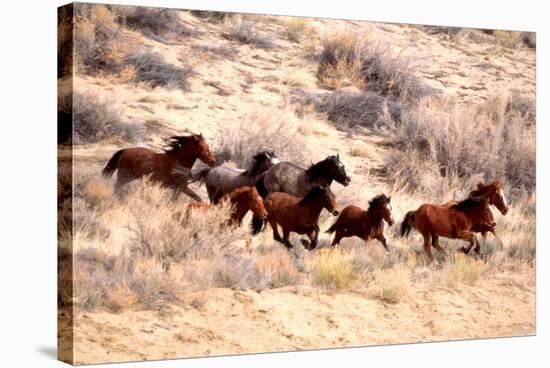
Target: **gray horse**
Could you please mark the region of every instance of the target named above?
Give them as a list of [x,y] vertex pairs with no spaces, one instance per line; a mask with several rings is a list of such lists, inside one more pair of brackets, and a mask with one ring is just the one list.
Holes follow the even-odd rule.
[[[273,166],[257,179],[255,186],[262,197],[266,198],[268,194],[275,192],[284,192],[297,197],[303,197],[314,187],[330,187],[333,180],[347,187],[351,180],[345,171],[345,167],[339,158],[339,153],[336,156],[332,155],[317,163],[311,165],[307,170],[289,162],[281,162]],[[264,221],[255,216],[252,223],[253,233],[256,234],[261,231]]]
[[222,165],[212,168],[206,168],[193,175],[194,180],[200,180],[205,183],[210,202],[215,204],[219,202],[224,195],[233,191],[233,190],[242,186],[250,186],[254,185],[260,175],[274,165],[280,162],[273,151],[263,151],[256,154],[253,158],[250,167],[246,170],[236,168],[226,165]]

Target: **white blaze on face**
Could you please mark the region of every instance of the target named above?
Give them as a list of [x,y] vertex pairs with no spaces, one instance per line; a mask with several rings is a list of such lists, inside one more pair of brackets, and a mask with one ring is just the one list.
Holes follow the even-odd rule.
[[502,188],[501,190],[500,188],[499,193],[501,197],[505,207],[507,208],[508,207],[506,199]]
[[281,162],[280,161],[277,157],[272,157],[270,161],[272,165],[275,165]]
[[388,211],[391,213],[392,209],[391,205],[388,203],[386,205]]

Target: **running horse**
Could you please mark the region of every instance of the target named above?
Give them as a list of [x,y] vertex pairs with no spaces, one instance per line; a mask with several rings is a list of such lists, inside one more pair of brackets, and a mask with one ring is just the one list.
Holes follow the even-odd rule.
[[[348,186],[351,180],[347,174],[344,166],[340,159],[339,154],[329,156],[323,160],[311,165],[306,169],[300,167],[290,162],[281,162],[274,165],[257,179],[256,183],[256,187],[261,196],[265,198],[271,193],[283,192],[296,197],[303,197],[315,187],[324,187],[329,188],[334,180],[344,186]],[[253,233],[257,235],[263,228],[263,221],[254,216],[252,223]]]
[[119,193],[122,187],[132,181],[150,174],[152,180],[174,190],[174,198],[177,199],[181,191],[200,202],[201,198],[186,185],[193,179],[190,170],[197,159],[211,166],[215,166],[215,159],[201,133],[187,136],[173,136],[167,139],[166,146],[160,154],[147,148],[137,147],[122,149],[116,152],[108,162],[102,173],[104,177],[110,178],[117,169],[117,180],[115,184],[115,193]]
[[446,251],[439,245],[439,237],[443,237],[468,241],[469,247],[463,247],[462,251],[467,255],[475,244],[474,252],[479,253],[480,247],[479,243],[475,236],[475,232],[492,231],[494,224],[487,220],[487,208],[492,202],[505,214],[509,211],[502,187],[497,181],[486,186],[480,187],[464,200],[443,205],[438,205],[427,203],[420,206],[417,210],[408,212],[400,225],[400,236],[407,236],[414,227],[423,236],[425,252],[430,262],[433,260],[431,246],[443,253]]
[[354,205],[350,205],[344,208],[335,222],[325,233],[336,233],[331,245],[332,246],[338,245],[342,238],[356,236],[362,239],[366,242],[370,239],[376,239],[381,243],[387,252],[389,251],[384,234],[384,221],[391,227],[394,222],[391,212],[391,197],[381,194],[370,200],[368,209],[364,210],[359,207]]

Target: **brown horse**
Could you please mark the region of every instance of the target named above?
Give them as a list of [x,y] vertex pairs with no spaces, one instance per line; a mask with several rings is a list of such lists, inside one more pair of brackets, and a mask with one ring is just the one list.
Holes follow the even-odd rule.
[[[290,233],[306,234],[310,240],[309,244],[304,241],[304,245],[309,251],[316,247],[318,240],[319,228],[318,223],[320,214],[323,208],[327,209],[331,213],[336,216],[339,212],[336,208],[335,197],[328,187],[314,187],[302,198],[293,196],[283,192],[275,192],[268,195],[264,202],[266,208],[268,213],[267,222],[269,222],[273,230],[273,236],[275,240],[284,244],[288,249],[292,248],[289,238]],[[278,225],[281,225],[283,232],[283,237],[281,238],[278,231]]]
[[487,218],[486,208],[494,190],[496,190],[500,199],[495,199],[495,203],[503,204],[502,211],[507,212],[507,207],[501,186],[494,186],[494,189],[480,192],[478,196],[470,196],[464,200],[456,203],[449,206],[437,205],[427,203],[422,205],[415,211],[409,211],[401,224],[400,231],[401,236],[408,235],[413,227],[422,234],[424,241],[424,249],[430,262],[434,259],[431,252],[431,246],[441,252],[445,253],[444,249],[439,245],[439,236],[454,239],[462,239],[469,242],[469,247],[463,247],[462,251],[467,254],[475,244],[475,252],[479,254],[480,246],[475,236],[475,231],[489,231],[493,226],[485,222]]
[[334,246],[338,244],[342,238],[356,236],[366,241],[370,239],[376,239],[383,245],[387,252],[389,251],[384,234],[384,220],[388,223],[389,227],[393,225],[394,221],[391,214],[391,207],[390,203],[391,197],[386,197],[383,193],[373,198],[369,203],[369,208],[365,211],[359,207],[354,205],[350,205],[344,208],[336,221],[326,232],[331,233],[336,232],[331,245]]
[[[483,238],[486,239],[487,232],[491,232],[499,241],[502,246],[502,242],[496,233],[495,229],[496,225],[491,207],[494,206],[504,215],[506,215],[509,209],[506,200],[501,183],[497,181],[494,181],[488,184],[478,183],[477,188],[468,194],[469,197],[474,197],[482,195],[486,195],[488,199],[487,204],[477,223],[472,226],[472,231],[481,233]],[[450,207],[458,203],[457,201],[451,200],[442,205],[446,207]]]
[[[249,210],[256,216],[265,220],[268,214],[264,205],[263,199],[261,197],[254,186],[244,186],[234,190],[222,198],[221,202],[229,201],[231,204],[231,214],[229,224],[241,226],[243,219]],[[216,205],[204,203],[190,203],[186,209],[186,217],[190,215],[190,210],[208,210],[213,208]]]
[[159,182],[164,186],[174,189],[175,198],[177,198],[181,191],[200,202],[201,198],[186,186],[191,179],[191,175],[189,171],[197,159],[211,166],[215,165],[215,160],[203,136],[201,135],[175,136],[169,138],[163,153],[157,153],[149,149],[140,147],[121,149],[114,154],[103,170],[103,176],[109,179],[118,168],[115,193],[119,193],[121,187],[134,180],[147,175],[151,175],[151,180]]

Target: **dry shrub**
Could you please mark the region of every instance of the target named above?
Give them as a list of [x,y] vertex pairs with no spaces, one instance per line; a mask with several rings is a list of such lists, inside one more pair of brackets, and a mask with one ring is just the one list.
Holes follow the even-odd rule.
[[101,71],[112,73],[119,73],[125,68],[125,58],[128,51],[132,48],[132,44],[123,32],[116,20],[116,16],[104,5],[76,3],[74,6],[75,11],[74,36],[74,42],[75,56],[77,60],[77,67],[81,70],[87,73],[96,73]]
[[207,60],[214,58],[218,60],[234,60],[238,54],[238,50],[229,44],[214,45],[204,44],[195,44],[191,46],[195,52],[202,56],[202,59]]
[[523,44],[523,33],[515,31],[507,31],[495,30],[493,34],[494,34],[496,44],[503,47],[510,48],[516,48]]
[[316,103],[316,110],[327,114],[327,118],[333,122],[340,128],[355,128],[359,127],[378,128],[385,124],[384,117],[389,116],[396,121],[400,119],[402,109],[401,105],[392,99],[373,92],[369,92],[357,93],[345,91],[336,91],[336,92],[322,96],[319,102]]
[[534,32],[523,32],[522,35],[522,39],[525,45],[530,48],[535,49],[536,47],[536,33]]
[[415,75],[415,71],[410,59],[402,55],[391,52],[389,46],[379,42],[369,41],[365,34],[346,30],[333,33],[322,40],[323,51],[320,57],[317,75],[324,86],[330,89],[338,89],[343,87],[352,86],[406,101],[410,101],[434,93],[433,89],[429,87]]
[[66,101],[60,104],[60,110],[69,109],[69,103],[72,103],[73,135],[73,139],[75,143],[83,143],[96,142],[111,138],[118,138],[127,141],[136,141],[142,139],[144,131],[143,125],[138,122],[128,122],[123,120],[123,110],[119,105],[105,97],[101,97],[95,93],[89,92],[79,93],[77,92],[71,95],[70,93],[60,99]]
[[247,19],[238,13],[237,15],[227,16],[224,19],[224,31],[223,35],[226,39],[237,41],[241,43],[250,45],[266,49],[272,48],[273,44],[272,40],[258,31],[255,22]]
[[111,6],[124,22],[127,25],[131,28],[139,30],[149,35],[162,36],[168,34],[172,34],[178,36],[189,36],[193,34],[193,31],[186,27],[183,23],[179,15],[181,11],[175,9],[159,8],[135,6]]
[[447,286],[453,288],[457,288],[460,283],[462,283],[473,287],[478,281],[485,270],[486,265],[483,261],[474,259],[462,253],[454,253],[450,258],[446,266],[444,274],[444,280]]
[[189,85],[188,78],[193,74],[193,70],[190,66],[183,65],[179,67],[166,62],[161,55],[145,49],[141,49],[133,52],[128,56],[128,63],[133,66],[135,73],[135,81],[148,83],[152,88],[159,86],[170,88],[180,88],[184,90],[189,90]]
[[371,286],[375,296],[384,302],[394,304],[399,302],[408,295],[410,284],[409,274],[404,268],[391,268],[389,269],[379,270],[375,272],[373,281]]
[[313,263],[312,276],[314,283],[320,286],[332,289],[348,289],[354,286],[359,277],[358,273],[354,266],[354,252],[344,252],[338,248],[334,249],[323,249],[316,253]]
[[284,29],[287,39],[292,42],[300,43],[302,36],[307,33],[309,29],[308,21],[306,18],[296,17],[292,17],[281,20],[281,24]]
[[57,42],[57,62],[58,78],[72,74],[73,60],[73,8],[70,4],[66,6],[59,8],[58,12],[57,27],[58,25]]
[[296,117],[288,111],[268,108],[255,108],[233,121],[220,131],[215,147],[218,147],[216,155],[222,159],[232,160],[240,167],[248,167],[251,159],[257,152],[265,150],[273,150],[281,160],[287,160],[299,164],[306,164],[308,158],[308,149],[306,140],[297,131]]
[[287,250],[280,247],[276,247],[267,252],[254,256],[259,274],[263,284],[264,284],[268,287],[274,288],[289,285],[294,285],[298,283],[300,279],[300,276],[292,257]]
[[395,147],[387,152],[385,159],[388,172],[392,183],[410,190],[432,191],[435,185],[440,185],[443,178],[451,182],[500,179],[510,189],[512,196],[519,194],[526,190],[533,191],[535,187],[535,128],[523,112],[515,110],[509,102],[516,98],[514,94],[500,98],[492,99],[480,106],[463,106],[447,101],[429,99],[425,100],[416,107],[402,113],[401,120],[396,121],[389,117],[388,124],[395,129],[390,137]]

